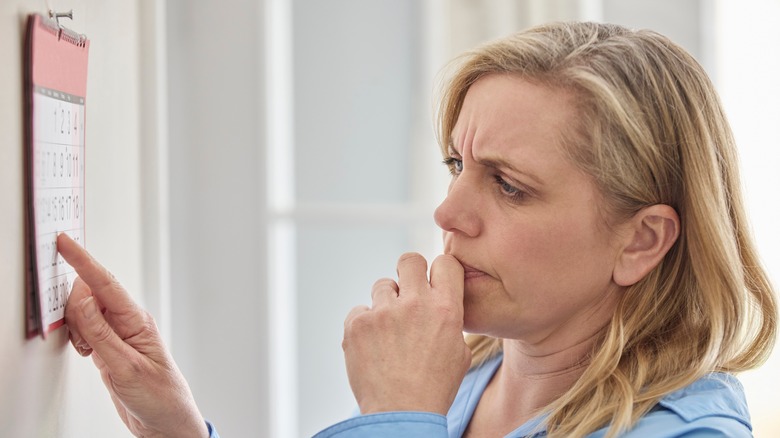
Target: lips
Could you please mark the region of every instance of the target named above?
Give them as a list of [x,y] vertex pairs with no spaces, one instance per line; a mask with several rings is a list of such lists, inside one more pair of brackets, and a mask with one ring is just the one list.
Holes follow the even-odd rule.
[[464,269],[464,279],[467,279],[479,277],[487,275],[485,272],[472,267],[466,264],[461,262],[462,265]]

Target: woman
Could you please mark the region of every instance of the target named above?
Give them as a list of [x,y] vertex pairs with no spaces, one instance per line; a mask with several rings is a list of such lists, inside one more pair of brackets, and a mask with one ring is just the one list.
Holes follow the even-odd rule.
[[[432,262],[429,281],[425,259],[406,253],[398,262],[398,281],[382,278],[372,289],[372,307],[355,307],[345,321],[344,349],[349,380],[362,414],[324,430],[317,437],[398,436],[750,436],[750,422],[741,387],[732,374],[761,365],[775,343],[777,306],[749,234],[740,192],[735,145],[715,92],[701,67],[684,51],[659,34],[590,23],[564,23],[538,27],[482,47],[462,57],[445,89],[440,112],[440,144],[452,177],[448,195],[434,215],[444,234],[445,254]],[[144,315],[130,302],[107,304],[120,288],[80,248],[61,237],[60,250],[89,285],[76,283],[66,313],[74,345],[84,353],[99,352],[104,370],[120,367],[121,382],[106,382],[115,400],[130,399],[137,407],[121,404],[135,433],[159,432],[170,426],[166,414],[205,433],[202,420],[184,383],[161,344],[137,339],[158,339],[155,330],[127,330],[119,315]],[[149,386],[133,376],[160,368],[171,385]],[[99,317],[90,324],[82,310],[97,309],[89,289],[107,309],[108,325]],[[152,410],[139,401],[153,393],[180,394]]]
[[[438,383],[409,385],[438,400],[422,409],[447,415],[450,436],[521,436],[544,430],[551,436],[619,435],[674,436],[717,430],[725,436],[749,435],[749,420],[737,382],[728,374],[755,367],[769,354],[775,335],[775,307],[772,292],[749,237],[740,194],[735,146],[713,88],[693,57],[656,33],[595,24],[558,24],[543,26],[479,48],[463,57],[445,91],[440,113],[440,144],[453,176],[448,196],[434,216],[444,232],[445,252],[455,257],[465,269],[463,319],[473,367],[451,406],[451,386]],[[394,376],[392,356],[410,354],[418,364],[422,355],[411,350],[371,351],[371,346],[393,345],[395,337],[429,321],[416,321],[436,312],[404,309],[404,269],[399,267],[400,290],[389,280],[377,285],[373,309],[356,309],[346,321],[345,346],[347,365],[360,368],[349,373],[362,413],[406,409],[392,404],[399,394],[380,401],[394,390],[381,383],[410,381],[401,372]],[[438,376],[460,382],[461,354],[452,335],[454,364]],[[390,364],[375,381],[365,381],[374,364]],[[334,436],[357,419],[324,432]],[[460,306],[443,309],[459,317]]]

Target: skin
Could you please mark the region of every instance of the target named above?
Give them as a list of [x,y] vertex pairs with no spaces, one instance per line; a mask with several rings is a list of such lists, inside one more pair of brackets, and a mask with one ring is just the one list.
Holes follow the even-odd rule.
[[548,354],[564,345],[576,344],[591,332],[603,326],[612,312],[619,289],[612,281],[612,273],[619,247],[619,238],[605,221],[599,193],[592,180],[563,155],[558,139],[574,118],[569,97],[563,92],[535,85],[513,76],[493,75],[478,81],[468,92],[452,135],[451,155],[453,176],[447,197],[435,212],[435,220],[444,231],[445,253],[453,255],[466,267],[465,326],[467,331],[502,338],[521,339],[535,348],[534,354]]

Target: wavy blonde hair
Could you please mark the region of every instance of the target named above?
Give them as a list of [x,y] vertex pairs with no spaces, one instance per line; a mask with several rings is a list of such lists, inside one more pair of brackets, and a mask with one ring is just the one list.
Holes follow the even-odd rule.
[[[448,142],[470,85],[488,74],[509,74],[574,95],[579,117],[573,129],[562,134],[561,143],[574,163],[593,177],[613,218],[627,218],[648,205],[665,204],[674,207],[681,219],[681,236],[659,265],[641,281],[625,290],[581,378],[562,396],[549,407],[548,430],[551,436],[582,436],[610,424],[609,437],[627,430],[665,395],[690,384],[710,371],[738,372],[758,366],[765,361],[775,342],[777,308],[772,288],[762,267],[749,231],[741,195],[736,147],[718,97],[703,68],[684,50],[656,32],[595,23],[556,23],[537,27],[488,44],[457,58],[450,80],[444,86],[438,115],[439,143],[446,157]],[[500,351],[500,340],[478,335],[467,335],[476,365]]]

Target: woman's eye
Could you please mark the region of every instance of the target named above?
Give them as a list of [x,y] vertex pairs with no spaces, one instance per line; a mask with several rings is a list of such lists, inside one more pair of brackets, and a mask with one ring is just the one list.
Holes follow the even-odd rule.
[[513,201],[518,202],[523,200],[526,194],[525,192],[513,186],[508,183],[500,176],[496,175],[495,179],[500,191],[505,195],[511,198]]
[[448,157],[442,162],[449,167],[451,175],[457,175],[461,173],[463,169],[463,160],[452,157]]

